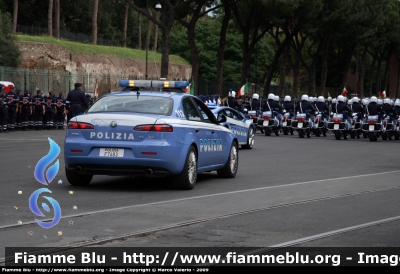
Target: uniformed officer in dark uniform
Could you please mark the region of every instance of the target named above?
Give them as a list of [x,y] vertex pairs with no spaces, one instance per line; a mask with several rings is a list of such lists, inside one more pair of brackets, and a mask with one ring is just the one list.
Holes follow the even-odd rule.
[[32,102],[34,106],[35,117],[34,122],[35,120],[35,129],[37,130],[41,130],[43,125],[43,115],[45,114],[45,110],[44,99],[42,96],[42,92],[41,90],[37,90],[37,95],[33,98]]
[[28,90],[25,90],[23,95],[20,98],[20,102],[19,106],[20,106],[19,110],[19,114],[21,125],[23,131],[29,131],[28,123],[29,119],[30,114],[31,116],[32,110],[31,99],[29,95]]
[[235,100],[236,92],[234,92],[231,88],[228,94],[228,96],[227,105],[232,108],[238,110],[240,110],[240,106],[236,99]]
[[56,107],[56,99],[54,98],[54,94],[51,90],[46,100],[45,101],[46,109],[45,114],[46,112],[46,128],[49,130],[55,129],[54,122],[54,118],[57,110]]
[[378,115],[378,122],[380,122],[383,114],[383,110],[381,106],[382,105],[378,105],[378,100],[376,96],[372,96],[369,100],[369,103],[365,109],[365,114],[373,116]]
[[28,126],[29,130],[34,130],[35,128],[35,106],[32,95],[32,91],[28,91],[28,92],[30,103],[31,112],[28,119]]
[[65,104],[66,100],[63,98],[63,94],[61,91],[59,94],[59,97],[56,98],[56,109],[57,107],[56,116],[56,124],[58,129],[63,129],[65,117]]
[[22,129],[22,119],[20,111],[20,107],[22,99],[21,90],[19,89],[16,90],[16,96],[17,94],[18,98],[19,107],[16,114],[16,128],[14,128],[18,131],[21,131]]
[[16,129],[16,120],[18,108],[19,102],[18,104],[19,98],[15,93],[15,89],[13,86],[10,90],[10,91],[7,96],[8,98],[8,117],[9,120],[8,125],[8,129],[11,131],[15,131]]
[[6,91],[2,85],[0,83],[0,132],[9,132],[8,129],[8,98],[6,94]]
[[84,93],[82,90],[82,84],[80,83],[75,83],[75,89],[70,91],[66,99],[66,111],[67,115],[70,111],[71,115],[71,118],[82,114],[85,108],[88,108],[89,105]]

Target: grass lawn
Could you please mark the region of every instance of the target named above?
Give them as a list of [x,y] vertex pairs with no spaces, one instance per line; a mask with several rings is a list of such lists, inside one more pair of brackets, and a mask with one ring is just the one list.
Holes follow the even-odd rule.
[[[88,54],[103,55],[111,57],[129,59],[146,60],[145,50],[140,50],[128,48],[109,46],[94,45],[90,44],[86,44],[59,39],[47,36],[37,36],[21,35],[17,35],[17,39],[20,41],[36,42],[45,43],[55,44],[63,47],[72,52],[83,54]],[[186,65],[190,65],[190,63],[184,59],[176,55],[169,55],[169,59],[171,64]],[[148,60],[151,61],[161,62],[161,54],[155,52],[149,51],[148,56]]]

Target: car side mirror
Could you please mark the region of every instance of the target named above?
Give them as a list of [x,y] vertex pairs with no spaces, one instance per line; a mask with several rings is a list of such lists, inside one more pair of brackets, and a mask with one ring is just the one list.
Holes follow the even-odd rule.
[[227,120],[226,116],[224,115],[220,116],[218,119],[218,123],[225,123]]

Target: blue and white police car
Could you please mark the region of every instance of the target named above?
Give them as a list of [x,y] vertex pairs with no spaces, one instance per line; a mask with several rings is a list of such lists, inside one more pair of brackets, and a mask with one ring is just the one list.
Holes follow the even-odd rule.
[[235,178],[238,168],[238,137],[230,130],[220,124],[208,107],[195,96],[182,92],[189,84],[185,81],[143,80],[120,80],[120,85],[125,90],[108,94],[98,99],[84,114],[72,118],[68,124],[64,146],[65,171],[69,183],[73,185],[86,185],[91,182],[93,175],[117,175],[164,177],[171,177],[175,188],[180,189],[192,189],[197,181],[197,174],[201,172],[216,171],[219,177],[228,178]]
[[220,124],[228,128],[235,134],[238,141],[242,148],[251,149],[253,148],[255,139],[255,126],[252,119],[246,118],[243,114],[236,110],[232,108],[224,106],[220,107],[208,106],[214,114]]

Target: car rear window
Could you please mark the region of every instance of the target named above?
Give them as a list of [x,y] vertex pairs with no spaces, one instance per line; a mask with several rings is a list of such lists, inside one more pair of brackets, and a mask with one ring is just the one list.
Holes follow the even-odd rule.
[[167,115],[167,116],[171,115],[172,110],[173,106],[173,101],[171,98],[151,96],[133,95],[128,96],[106,96],[101,98],[93,104],[87,112],[90,113],[118,112],[124,112],[141,113],[150,114]]

